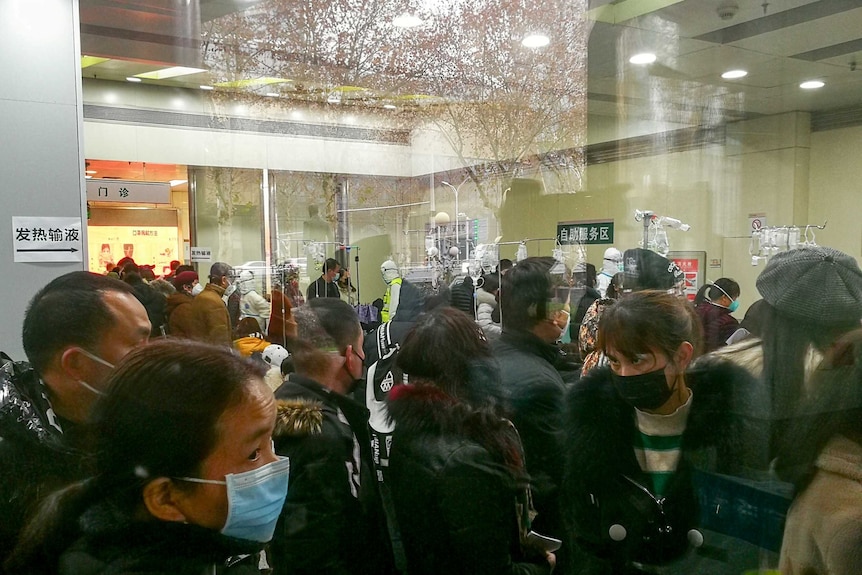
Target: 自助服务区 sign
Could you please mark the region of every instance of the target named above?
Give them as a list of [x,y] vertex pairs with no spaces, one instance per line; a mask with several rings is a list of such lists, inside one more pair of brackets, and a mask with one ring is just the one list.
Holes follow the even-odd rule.
[[608,221],[584,221],[566,222],[558,223],[556,238],[561,245],[589,245],[610,244],[614,244],[614,223],[612,219]]

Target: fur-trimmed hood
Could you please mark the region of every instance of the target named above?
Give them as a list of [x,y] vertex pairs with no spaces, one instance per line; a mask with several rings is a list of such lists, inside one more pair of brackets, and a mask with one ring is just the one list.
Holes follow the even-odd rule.
[[497,303],[494,295],[486,291],[482,288],[478,288],[476,291],[476,298],[478,304],[485,304],[489,305],[493,307]]
[[277,418],[273,437],[302,437],[321,434],[324,417],[324,406],[321,401],[298,397],[290,399],[282,399],[277,401]]

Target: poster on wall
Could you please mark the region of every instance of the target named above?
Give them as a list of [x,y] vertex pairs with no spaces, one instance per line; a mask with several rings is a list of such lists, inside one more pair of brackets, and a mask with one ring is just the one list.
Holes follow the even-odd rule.
[[706,255],[706,251],[672,251],[667,254],[667,258],[673,261],[678,265],[685,275],[686,283],[686,297],[693,302],[699,288],[705,280]]
[[88,226],[89,271],[96,273],[106,273],[108,266],[114,264],[124,257],[131,257],[138,265],[153,265],[155,275],[163,275],[170,272],[170,261],[180,259],[178,227],[126,226]]

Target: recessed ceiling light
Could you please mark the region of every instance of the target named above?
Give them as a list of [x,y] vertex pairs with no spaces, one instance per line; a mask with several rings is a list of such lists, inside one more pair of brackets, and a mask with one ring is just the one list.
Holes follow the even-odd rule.
[[656,55],[653,53],[640,53],[632,56],[630,59],[630,63],[638,65],[643,65],[650,64],[656,61]]
[[85,179],[92,179],[93,176],[89,175],[85,175]]
[[747,76],[748,72],[740,69],[732,70],[722,73],[721,77],[725,79],[736,79],[741,78]]
[[816,89],[821,88],[826,85],[823,81],[815,80],[807,81],[800,83],[799,87],[803,89]]
[[98,172],[94,170],[86,170],[85,173],[88,174],[95,174]]
[[278,97],[279,94],[274,92],[269,92],[265,94],[265,96],[270,97]]
[[393,104],[384,104],[383,108],[385,109],[394,110],[392,109],[397,109],[397,106]]
[[393,25],[397,27],[410,28],[419,26],[424,23],[422,19],[412,14],[405,12],[393,20]]
[[522,45],[529,48],[538,48],[546,46],[550,43],[550,38],[546,35],[538,33],[534,33],[526,36],[522,39]]
[[205,85],[200,85],[199,88],[206,91],[214,90],[214,88],[213,86]]
[[138,74],[136,76],[141,78],[161,80],[186,75],[201,73],[207,71],[206,69],[192,68],[191,67],[175,66]]
[[170,186],[173,187],[183,184],[187,183],[187,179],[178,179],[176,180],[170,180]]
[[126,77],[126,81],[136,83],[142,82],[142,80],[141,78],[133,77]]

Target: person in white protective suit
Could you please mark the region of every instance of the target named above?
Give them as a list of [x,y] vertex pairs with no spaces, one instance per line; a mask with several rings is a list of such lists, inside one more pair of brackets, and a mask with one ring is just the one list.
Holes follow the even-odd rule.
[[596,288],[599,292],[602,298],[605,298],[607,289],[614,275],[622,270],[622,253],[614,247],[610,247],[605,250],[603,258],[603,263],[601,272],[596,276]]
[[381,272],[384,282],[388,285],[383,300],[384,304],[381,314],[381,321],[384,323],[391,320],[395,314],[399,304],[402,281],[401,275],[394,261],[390,260],[386,260],[381,265]]
[[250,317],[255,319],[264,333],[266,329],[266,323],[270,317],[271,307],[269,302],[255,290],[254,280],[254,276],[252,272],[248,270],[243,270],[239,277],[239,289],[241,296],[240,305],[241,317]]

